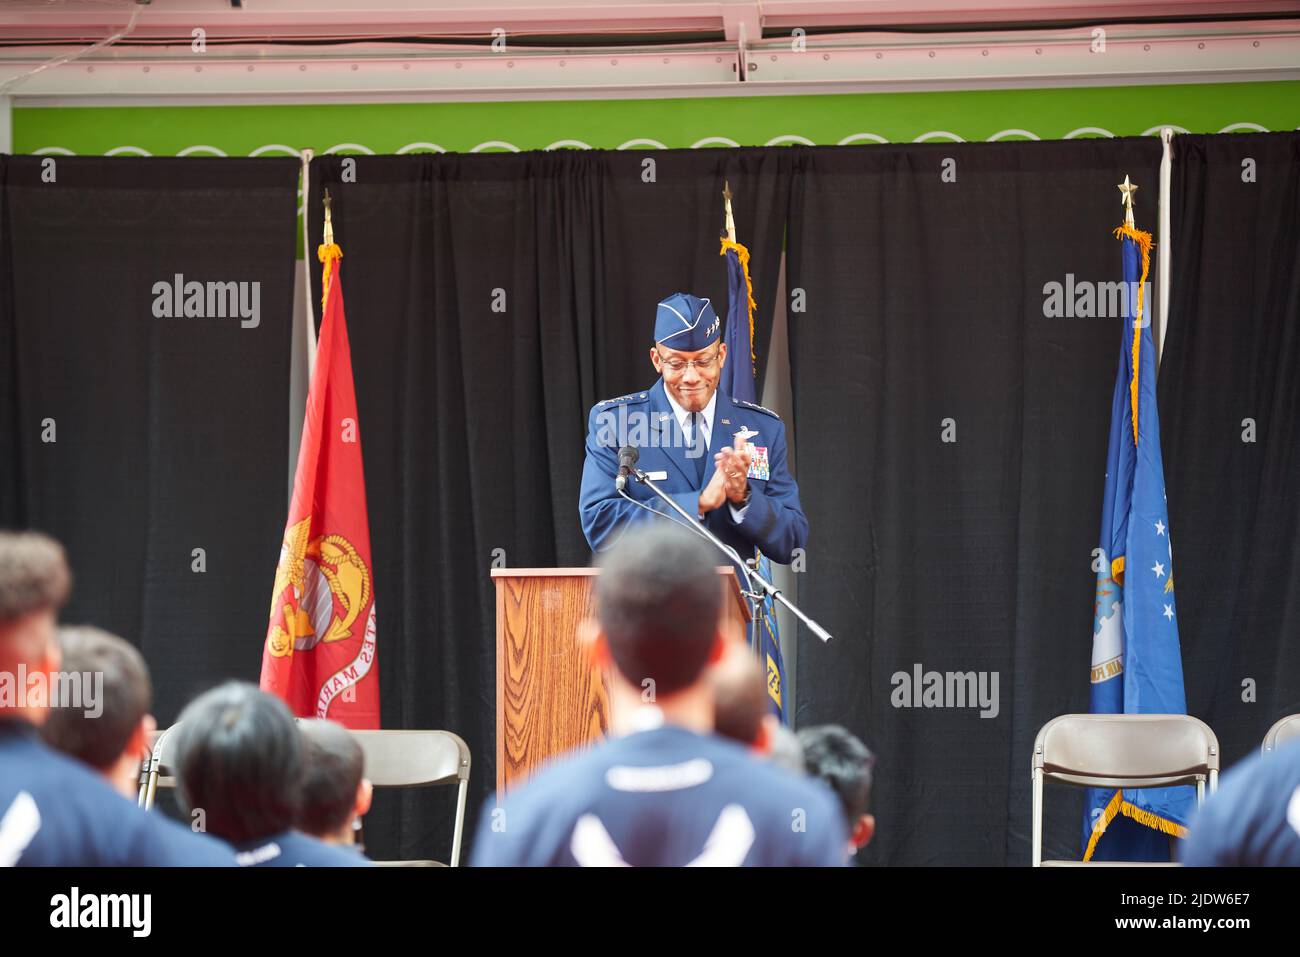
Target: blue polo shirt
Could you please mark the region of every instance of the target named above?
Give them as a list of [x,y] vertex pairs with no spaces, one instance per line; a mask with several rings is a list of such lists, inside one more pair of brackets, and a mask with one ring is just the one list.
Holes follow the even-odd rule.
[[497,807],[491,799],[483,810],[473,849],[474,866],[841,866],[846,863],[848,838],[840,805],[825,785],[763,762],[742,746],[713,735],[702,735],[678,726],[664,725],[607,741],[545,768]]
[[289,830],[257,840],[235,845],[236,859],[240,866],[251,867],[359,867],[370,866],[371,862],[356,848],[329,844],[297,831]]
[[159,814],[147,812],[115,791],[98,774],[73,758],[51,749],[39,739],[36,727],[23,719],[0,719],[0,866],[234,866],[233,852],[227,845],[206,835],[197,834]]

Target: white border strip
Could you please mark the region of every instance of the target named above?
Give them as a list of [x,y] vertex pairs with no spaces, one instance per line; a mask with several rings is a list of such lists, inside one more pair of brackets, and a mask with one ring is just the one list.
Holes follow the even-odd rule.
[[309,200],[309,165],[314,156],[314,150],[308,148],[301,151],[302,187],[302,201],[301,208],[303,228],[304,291],[307,320],[306,338],[307,354],[307,381],[310,382],[315,364],[317,345],[311,277],[311,246],[309,232],[309,217],[307,207]]
[[147,94],[130,92],[97,95],[73,91],[36,96],[14,95],[14,108],[25,108],[286,105],[291,106],[332,104],[445,103],[615,100],[662,100],[729,97],[765,97],[798,95],[1099,88],[1113,88],[1146,85],[1226,84],[1300,80],[1300,67],[1263,74],[1249,71],[1201,72],[1178,75],[1150,73],[984,80],[961,78],[927,81],[820,81],[798,82],[694,83],[675,86],[612,85],[597,89],[544,87],[508,89],[397,91],[305,91],[298,94],[272,91],[254,92]]
[[1171,265],[1171,225],[1170,206],[1173,130],[1167,127],[1160,132],[1163,150],[1160,168],[1158,215],[1157,260],[1158,304],[1157,311],[1159,326],[1156,356],[1156,370],[1158,375],[1168,324]]

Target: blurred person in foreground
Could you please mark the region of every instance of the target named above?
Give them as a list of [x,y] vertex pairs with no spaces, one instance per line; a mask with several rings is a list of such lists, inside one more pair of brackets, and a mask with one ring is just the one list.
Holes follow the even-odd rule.
[[370,864],[358,851],[329,844],[293,829],[302,803],[304,772],[304,742],[290,712],[282,701],[250,684],[231,681],[202,694],[185,708],[173,733],[178,734],[175,771],[178,797],[186,811],[201,819],[205,830],[233,844],[240,866],[279,867],[310,866],[343,867]]
[[673,524],[628,532],[607,555],[595,588],[598,629],[592,640],[593,659],[609,673],[611,705],[611,735],[606,741],[547,766],[505,799],[502,807],[485,806],[474,845],[474,865],[583,866],[635,866],[842,865],[847,837],[835,797],[823,786],[758,761],[746,746],[714,735],[714,688],[705,669],[722,657],[725,639],[718,629],[721,593],[711,553],[697,538]]
[[734,639],[725,643],[719,660],[708,668],[707,673],[713,690],[715,716],[714,730],[719,735],[747,746],[761,755],[769,750],[771,725],[765,718],[775,718],[770,709],[765,681],[746,644]]
[[800,774],[804,773],[802,750],[794,733],[782,725],[772,709],[765,676],[744,642],[728,642],[721,660],[709,668],[709,677],[713,686],[715,701],[715,733],[750,747],[755,753],[777,766]]
[[1180,859],[1185,866],[1300,866],[1300,741],[1290,741],[1270,752],[1257,754],[1239,763],[1225,773],[1217,790],[1191,819],[1187,838],[1182,843]]
[[38,731],[49,717],[51,698],[61,699],[75,688],[80,692],[81,701],[57,701],[63,707],[79,706],[89,721],[104,717],[95,682],[66,682],[55,628],[56,616],[70,592],[70,574],[63,548],[50,537],[35,532],[0,532],[0,866],[229,866],[235,863],[228,847],[157,815],[148,813],[119,793],[91,768],[41,742]]
[[349,731],[338,723],[327,720],[304,720],[297,723],[304,742],[304,769],[301,806],[298,817],[299,830],[328,844],[354,845],[359,821],[369,811],[373,791],[371,782],[364,777],[364,756],[361,746]]
[[869,843],[875,831],[875,817],[868,812],[875,757],[860,740],[840,725],[822,725],[801,730],[798,734],[806,770],[809,775],[825,782],[838,796],[849,832],[849,838],[845,850],[846,858],[855,854]]
[[141,654],[122,638],[91,626],[59,628],[58,635],[63,673],[101,676],[99,715],[76,706],[52,706],[41,730],[41,737],[48,745],[90,766],[123,796],[134,799],[139,789],[141,764],[149,752],[150,737],[157,725],[151,713],[152,689],[147,668]]

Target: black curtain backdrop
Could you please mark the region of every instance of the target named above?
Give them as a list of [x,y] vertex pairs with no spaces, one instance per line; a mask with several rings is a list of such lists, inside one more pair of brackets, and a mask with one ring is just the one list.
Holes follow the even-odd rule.
[[[691,291],[726,309],[725,261],[718,253],[724,179],[731,178],[739,238],[752,249],[761,369],[766,357],[788,191],[788,153],[756,150],[623,152],[565,151],[512,154],[318,158],[312,165],[311,235],[321,236],[323,189],[331,192],[357,389],[375,568],[382,719],[385,727],[452,729],[468,742],[474,758],[468,828],[471,832],[482,801],[495,787],[494,562],[513,567],[586,565],[590,557],[579,525],[577,504],[587,410],[597,401],[648,387],[657,378],[648,360],[656,302],[675,291]],[[377,857],[443,854],[450,845],[451,794],[381,793],[367,825],[367,844]]]
[[[1160,145],[1154,138],[1035,143],[317,158],[308,210],[313,238],[321,236],[320,190],[332,191],[359,401],[379,605],[379,662],[385,727],[454,729],[469,741],[475,757],[469,827],[495,780],[492,565],[583,565],[588,559],[576,512],[585,413],[593,402],[650,385],[649,331],[656,300],[688,289],[725,307],[725,271],[717,250],[722,180],[732,180],[740,238],[754,253],[760,370],[764,367],[783,235],[788,226],[789,315],[798,473],[812,532],[798,600],[837,635],[830,647],[800,635],[797,723],[843,722],[878,751],[877,839],[861,860],[889,864],[1027,864],[1029,857],[1029,759],[1034,732],[1053,715],[1086,709],[1099,510],[1120,324],[1113,318],[1045,315],[1045,285],[1118,280],[1118,183],[1127,172],[1138,185],[1138,225],[1154,231]],[[229,675],[256,680],[285,508],[295,160],[55,158],[56,183],[43,183],[44,157],[0,157],[0,526],[44,528],[67,542],[78,582],[65,621],[101,624],[140,644],[152,668],[164,724],[196,692]],[[1284,134],[1176,138],[1173,296],[1160,393],[1189,708],[1218,731],[1229,761],[1252,750],[1273,719],[1300,706],[1295,644],[1297,577],[1297,313],[1300,309],[1300,137]],[[450,842],[451,795],[408,792],[379,796],[366,839],[377,857],[443,855]],[[179,273],[192,280],[261,281],[261,322],[154,319],[152,286]],[[893,707],[893,674],[921,670],[997,673],[999,710]],[[1081,800],[1077,791],[1049,791],[1046,854],[1077,855]],[[192,548],[206,549],[207,572],[192,572]],[[50,418],[58,441],[41,441]]]
[[[1036,730],[1055,714],[1087,710],[1095,571],[1110,403],[1118,357],[1120,318],[1047,317],[1044,284],[1118,281],[1121,246],[1110,233],[1123,219],[1116,185],[1126,173],[1149,191],[1139,194],[1139,222],[1154,227],[1160,143],[1149,138],[1038,143],[944,144],[801,150],[795,162],[787,267],[792,303],[802,293],[807,311],[789,315],[800,494],[811,525],[806,573],[799,575],[799,600],[837,637],[826,647],[804,631],[799,639],[797,724],[841,723],[867,741],[879,757],[873,801],[879,830],[861,860],[881,864],[1025,865],[1030,859],[1030,756]],[[893,674],[979,671],[998,675],[998,714],[981,718],[979,708],[895,707]],[[1049,793],[1046,857],[1077,857],[1082,797],[1058,788]]]
[[[156,715],[165,727],[194,694],[230,676],[257,681],[270,592],[286,512],[289,360],[298,164],[292,159],[0,157],[0,442],[0,527],[41,529],[66,544],[75,584],[64,622],[98,624],[139,645],[153,673]],[[155,282],[173,283],[177,273],[186,281],[259,283],[259,325],[245,329],[238,318],[155,318]],[[195,571],[193,549],[204,549],[207,571]]]
[[1158,384],[1188,708],[1216,731],[1226,764],[1255,752],[1271,723],[1300,709],[1300,375],[1300,133],[1177,137],[1171,200],[1174,270],[1168,330]]

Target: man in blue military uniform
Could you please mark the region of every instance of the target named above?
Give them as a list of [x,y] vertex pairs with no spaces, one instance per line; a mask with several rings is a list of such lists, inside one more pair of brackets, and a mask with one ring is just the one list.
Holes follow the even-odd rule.
[[787,468],[784,425],[776,414],[758,405],[736,400],[717,390],[727,354],[719,319],[708,300],[677,292],[658,304],[650,361],[662,378],[647,390],[598,403],[590,412],[579,509],[584,533],[594,552],[611,547],[629,526],[639,522],[664,521],[650,512],[681,519],[646,486],[630,481],[622,494],[616,487],[619,448],[630,445],[639,451],[638,465],[690,515],[697,517],[719,538],[748,560],[756,547],[771,560],[789,564],[796,549],[805,548],[808,524],[799,502],[797,486]]

